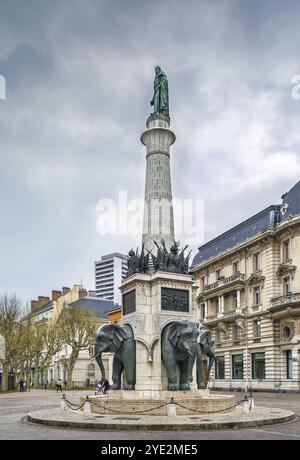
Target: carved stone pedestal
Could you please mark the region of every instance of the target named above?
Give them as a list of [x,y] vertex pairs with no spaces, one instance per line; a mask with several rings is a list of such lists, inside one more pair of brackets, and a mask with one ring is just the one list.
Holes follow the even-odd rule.
[[[167,382],[166,373],[161,358],[161,333],[166,325],[177,320],[195,320],[196,312],[192,312],[192,287],[194,283],[190,275],[159,272],[151,275],[143,274],[137,274],[127,279],[122,283],[121,290],[123,297],[123,315],[121,323],[129,324],[132,328],[136,342],[136,391],[156,391],[167,390]],[[196,370],[191,388],[196,390]]]

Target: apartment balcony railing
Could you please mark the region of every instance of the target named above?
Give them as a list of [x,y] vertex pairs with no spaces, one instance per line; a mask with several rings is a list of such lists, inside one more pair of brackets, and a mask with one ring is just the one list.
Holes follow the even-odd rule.
[[211,284],[206,285],[204,288],[204,293],[206,293],[210,291],[216,290],[220,288],[229,286],[238,282],[244,282],[245,280],[245,274],[239,273],[236,274],[226,278],[222,278],[215,282]]
[[271,300],[271,309],[276,309],[282,307],[291,306],[299,304],[300,306],[300,293],[291,293],[286,295],[285,295],[275,298]]
[[208,315],[202,320],[206,323],[213,323],[218,321],[219,320],[226,321],[235,320],[235,318],[239,317],[244,316],[246,312],[246,308],[242,308],[244,309],[238,310],[236,309],[217,313],[213,315]]

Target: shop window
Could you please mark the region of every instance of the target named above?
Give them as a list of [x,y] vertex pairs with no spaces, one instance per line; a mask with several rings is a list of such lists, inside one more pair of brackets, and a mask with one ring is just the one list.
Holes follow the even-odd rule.
[[218,356],[220,357],[216,357],[215,366],[215,378],[221,380],[225,379],[225,360],[224,356]]
[[232,378],[235,379],[243,379],[243,355],[233,355],[232,358]]
[[264,380],[265,378],[265,353],[253,353],[252,356],[252,378],[255,379],[260,380]]
[[287,375],[287,379],[293,379],[293,365],[292,350],[287,350],[286,353],[286,363]]

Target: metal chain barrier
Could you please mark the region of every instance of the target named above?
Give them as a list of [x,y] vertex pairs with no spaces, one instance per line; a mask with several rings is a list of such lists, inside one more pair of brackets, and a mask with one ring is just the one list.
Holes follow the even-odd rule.
[[88,400],[88,398],[80,405],[74,403],[68,400],[67,399],[65,395],[63,395],[62,400],[64,400],[68,408],[75,411],[80,410],[84,407],[85,404]]
[[208,414],[219,413],[229,411],[245,402],[246,401],[249,399],[247,398],[244,399],[237,402],[233,405],[231,407],[220,410],[212,411],[202,411],[190,408],[182,405],[173,400],[173,401],[170,402],[183,409],[188,410],[192,412],[203,414]]
[[128,415],[133,415],[138,414],[143,415],[141,414],[147,413],[152,411],[157,410],[166,406],[170,404],[169,402],[164,403],[156,407],[151,408],[146,410],[141,411],[127,412],[115,410],[101,405],[99,403],[93,402],[95,405],[107,411],[119,414]]
[[[250,400],[249,412],[252,408],[252,402],[253,398],[251,394],[249,398],[246,394],[243,400],[238,401],[230,407],[221,410],[211,411],[203,411],[191,408],[183,405],[177,402],[171,397],[171,401],[167,402],[155,407],[141,411],[127,412],[122,411],[109,408],[102,405],[97,402],[93,401],[94,405],[106,411],[118,414],[127,415],[133,415],[137,414],[142,415],[162,408],[172,404],[185,410],[188,410],[195,413],[204,414],[209,414],[220,413],[224,412],[229,411],[245,402]],[[80,405],[74,403],[68,400],[64,394],[62,398],[64,400],[68,408],[75,411],[82,409],[86,403],[86,402],[90,402],[88,398]]]

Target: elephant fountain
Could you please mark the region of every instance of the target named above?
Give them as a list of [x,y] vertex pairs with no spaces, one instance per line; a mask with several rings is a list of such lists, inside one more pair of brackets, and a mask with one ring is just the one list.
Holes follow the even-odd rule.
[[[173,391],[190,389],[190,384],[193,379],[192,375],[195,362],[199,352],[198,336],[200,332],[198,328],[198,322],[190,320],[178,320],[167,325],[162,332],[161,344],[162,348],[162,359],[166,369],[168,382],[168,390]],[[177,364],[180,371],[179,386],[177,382]]]
[[113,383],[111,390],[121,390],[121,379],[123,371],[124,371],[126,382],[122,389],[127,390],[135,390],[136,374],[136,347],[132,329],[129,325],[123,324],[110,324],[103,326],[98,330],[95,343],[95,352],[94,356],[100,368],[102,375],[102,380],[106,379],[105,371],[102,360],[102,353],[109,352],[114,353],[113,364],[113,373],[112,377]]
[[203,384],[203,354],[209,358],[209,362],[206,375],[206,381],[209,383],[211,370],[213,365],[215,361],[214,340],[212,338],[211,331],[207,330],[201,330],[199,336],[198,340],[199,344],[199,352],[197,358],[197,381],[198,389],[202,389],[206,387]]

